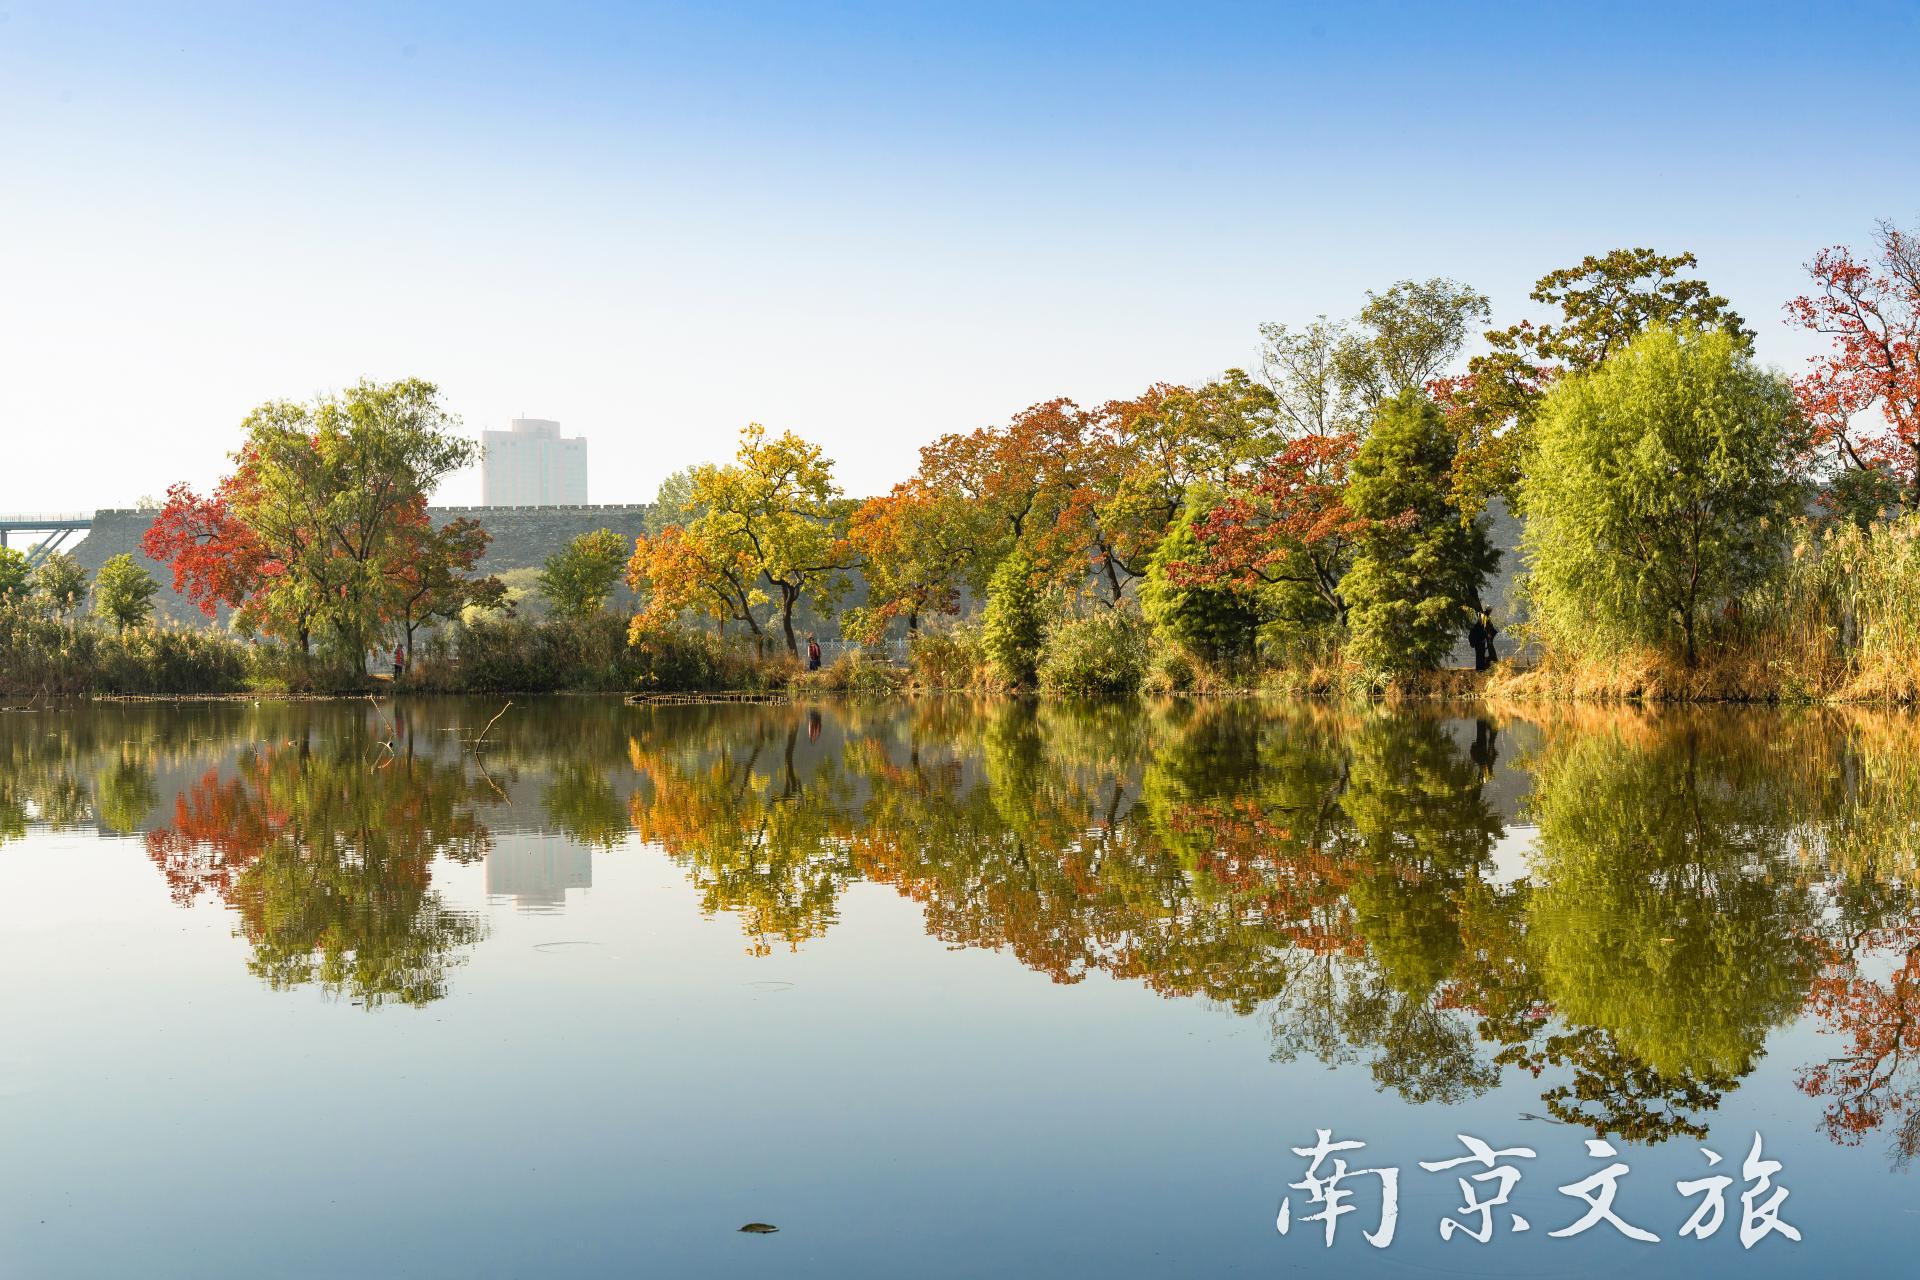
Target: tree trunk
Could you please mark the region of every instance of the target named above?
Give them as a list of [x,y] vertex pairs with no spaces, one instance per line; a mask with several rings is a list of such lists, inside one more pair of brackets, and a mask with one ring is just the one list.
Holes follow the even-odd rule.
[[792,656],[798,659],[799,653],[792,617],[797,597],[783,588],[781,605],[782,609],[782,625],[786,642]]

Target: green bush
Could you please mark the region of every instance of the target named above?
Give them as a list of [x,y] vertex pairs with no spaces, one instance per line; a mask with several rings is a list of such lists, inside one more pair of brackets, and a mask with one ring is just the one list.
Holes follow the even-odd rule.
[[1062,622],[1050,630],[1038,669],[1039,685],[1045,692],[1076,697],[1105,698],[1131,696],[1139,691],[1147,675],[1151,632],[1144,618],[1132,608],[1102,608],[1091,614]]
[[1821,531],[1805,521],[1797,523],[1793,550],[1778,590],[1752,593],[1749,607],[1740,611],[1741,646],[1766,662],[1785,697],[1836,695],[1850,699],[1903,702],[1920,701],[1920,514],[1860,525],[1845,519]]
[[181,694],[237,692],[247,688],[251,656],[246,645],[223,632],[201,628],[141,626],[116,633],[101,633],[101,670],[105,691],[118,693]]
[[634,636],[624,657],[625,688],[636,690],[679,691],[762,690],[778,687],[791,672],[794,662],[783,656],[771,659],[757,658],[750,647],[709,632],[679,627],[649,629]]
[[321,640],[316,642],[311,652],[303,652],[285,643],[256,643],[248,651],[249,687],[265,692],[286,693],[346,693],[364,690],[368,678],[360,668],[363,655],[343,651],[340,645]]
[[451,692],[521,693],[572,692],[764,690],[783,687],[794,666],[787,658],[759,659],[743,644],[708,632],[678,627],[651,629],[628,636],[628,620],[610,614],[580,619],[475,618],[453,632],[450,654],[418,662],[406,683],[412,687]]
[[1141,686],[1143,691],[1160,695],[1189,692],[1195,687],[1199,674],[1192,656],[1180,645],[1159,638],[1151,646],[1146,670]]

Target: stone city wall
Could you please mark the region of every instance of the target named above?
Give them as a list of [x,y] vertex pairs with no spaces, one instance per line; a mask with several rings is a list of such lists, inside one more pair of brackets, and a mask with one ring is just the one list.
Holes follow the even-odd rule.
[[[648,504],[533,507],[496,507],[468,506],[428,508],[436,526],[460,516],[479,520],[492,537],[479,571],[496,574],[518,569],[535,569],[577,535],[607,528],[630,540],[644,531]],[[130,509],[105,509],[95,512],[93,526],[70,551],[91,574],[109,558],[128,552],[162,585],[155,604],[162,617],[184,622],[206,622],[206,617],[183,596],[172,590],[172,569],[143,555],[139,543],[157,513]]]

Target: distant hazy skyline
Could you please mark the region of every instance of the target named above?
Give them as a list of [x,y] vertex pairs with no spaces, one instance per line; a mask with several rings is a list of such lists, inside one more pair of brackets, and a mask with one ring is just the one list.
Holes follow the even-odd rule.
[[[405,375],[434,379],[470,433],[540,416],[590,440],[595,502],[645,500],[674,468],[727,455],[749,419],[823,443],[850,493],[877,492],[912,469],[919,444],[1059,394],[1093,402],[1255,361],[1258,323],[1345,314],[1396,278],[1451,276],[1491,295],[1498,324],[1532,313],[1526,290],[1542,272],[1619,245],[1698,253],[1704,275],[1757,328],[1762,358],[1793,370],[1813,347],[1781,325],[1780,304],[1804,288],[1801,264],[1827,243],[1867,244],[1876,218],[1920,223],[1920,5],[1281,5],[1165,4],[172,5],[0,2],[0,512],[125,505],[176,480],[210,483],[255,403]],[[443,488],[443,502],[478,501],[477,470]]]

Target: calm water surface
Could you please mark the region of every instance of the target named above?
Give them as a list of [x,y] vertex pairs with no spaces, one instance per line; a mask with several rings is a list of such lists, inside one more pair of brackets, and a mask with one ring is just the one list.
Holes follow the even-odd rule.
[[[1858,714],[1352,714],[1230,703],[1106,710],[1000,703],[650,709],[568,699],[517,703],[480,737],[498,702],[43,708],[0,715],[0,1276],[860,1276],[1340,1274],[1908,1274],[1920,1242],[1920,942],[1920,736],[1910,721]],[[1367,1143],[1349,1163],[1400,1170],[1397,1236],[1375,1250],[1381,1179],[1357,1175],[1331,1251],[1300,1182],[1316,1129]],[[1487,1245],[1437,1229],[1461,1204],[1458,1134],[1533,1151]],[[1757,1131],[1802,1240],[1739,1245],[1744,1163]],[[1599,1137],[1619,1152],[1618,1217],[1662,1239],[1634,1244],[1609,1225],[1555,1240],[1587,1207],[1559,1190],[1610,1163],[1586,1150]],[[1674,1184],[1727,1173],[1728,1221],[1710,1240],[1677,1238],[1694,1205]]]

